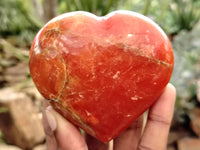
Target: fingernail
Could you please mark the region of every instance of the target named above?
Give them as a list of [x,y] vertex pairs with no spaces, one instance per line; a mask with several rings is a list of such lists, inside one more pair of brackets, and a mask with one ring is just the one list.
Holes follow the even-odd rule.
[[52,107],[50,106],[48,106],[45,111],[48,123],[52,131],[55,131],[57,126],[56,120],[52,112]]

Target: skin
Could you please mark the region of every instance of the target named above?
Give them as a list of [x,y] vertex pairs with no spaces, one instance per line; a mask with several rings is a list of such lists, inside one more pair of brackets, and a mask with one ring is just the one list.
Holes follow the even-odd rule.
[[53,109],[47,102],[44,103],[43,114],[43,123],[46,136],[47,148],[49,150],[58,150],[56,149],[63,150],[166,150],[167,142],[171,121],[173,116],[175,100],[176,92],[175,88],[172,84],[168,84],[165,89],[163,93],[160,97],[152,106],[149,110],[148,116],[145,125],[144,124],[145,120],[143,116],[139,117],[136,121],[132,123],[128,129],[127,129],[112,141],[112,147],[109,143],[107,144],[103,143],[90,136],[86,134],[83,136],[78,128],[69,122],[60,115],[55,111]]

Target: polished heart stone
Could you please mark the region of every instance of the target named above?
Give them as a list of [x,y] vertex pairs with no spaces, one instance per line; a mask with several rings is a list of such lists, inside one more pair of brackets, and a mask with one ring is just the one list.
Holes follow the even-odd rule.
[[38,33],[32,45],[30,55],[30,72],[33,80],[40,93],[49,100],[53,107],[67,119],[101,141],[108,142],[124,130],[138,117],[156,101],[169,81],[172,73],[174,62],[172,47],[167,37],[160,27],[148,18],[136,13],[128,11],[115,11],[103,17],[98,17],[89,13],[80,11],[63,14],[57,17],[46,24]]

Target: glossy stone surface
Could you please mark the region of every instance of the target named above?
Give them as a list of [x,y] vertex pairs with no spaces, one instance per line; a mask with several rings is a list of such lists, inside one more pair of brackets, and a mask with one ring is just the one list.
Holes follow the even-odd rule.
[[115,137],[130,125],[133,121],[153,104],[158,98],[169,81],[173,70],[174,61],[172,48],[170,42],[164,32],[154,23],[149,19],[139,14],[128,11],[116,11],[104,17],[98,17],[89,13],[83,12],[77,12],[67,13],[57,17],[52,20],[43,27],[37,35],[33,43],[30,54],[30,69],[31,75],[36,86],[40,92],[46,99],[50,99],[52,106],[66,118],[83,129],[90,134],[103,142],[107,142]]

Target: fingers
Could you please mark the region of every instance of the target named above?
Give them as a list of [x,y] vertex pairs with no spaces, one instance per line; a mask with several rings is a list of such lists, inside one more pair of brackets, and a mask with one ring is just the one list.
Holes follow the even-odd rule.
[[86,134],[86,140],[88,145],[88,149],[84,139],[80,132],[80,130],[70,123],[55,111],[53,109],[45,100],[44,104],[43,113],[43,123],[46,135],[47,147],[48,150],[57,150],[58,147],[59,149],[60,150],[88,150],[86,149],[93,150],[107,150],[109,149],[109,145],[101,142],[90,136]]
[[[43,112],[43,123],[44,129],[46,136],[47,150],[56,150],[57,145],[56,142],[55,137],[51,128],[53,128],[53,123],[52,125],[51,123],[52,127],[50,127],[48,122],[47,120],[47,116],[45,112],[46,108],[47,107],[49,106],[47,102],[45,101],[43,104],[43,109],[44,107]],[[49,121],[53,122],[52,123],[56,121],[51,121],[51,119],[54,119],[54,117],[52,118],[50,115],[49,117]]]
[[143,116],[140,116],[132,125],[117,137],[114,141],[114,150],[136,150],[141,136],[143,121]]
[[169,131],[170,125],[172,119],[174,108],[175,100],[175,96],[176,94],[174,86],[170,84],[168,84],[164,92],[160,98],[155,103],[150,109],[148,119],[147,124],[145,128],[144,132],[139,145],[138,150],[144,150],[148,149],[157,150],[165,150]]
[[[142,127],[143,119],[142,117],[138,118],[130,127],[115,139],[114,144],[114,150],[123,150],[121,149],[132,150],[137,149],[138,145],[138,150],[151,149],[156,149],[162,150],[166,149],[167,138],[168,136],[170,125],[172,119],[174,107],[175,99],[175,88],[170,84],[168,84],[163,94],[155,104],[151,107],[149,112],[148,121],[143,134],[142,137],[141,136]],[[45,130],[47,142],[47,146],[48,150],[55,150],[59,148],[61,150],[86,150],[88,149],[83,137],[78,129],[66,120],[63,117],[53,110],[51,106],[44,105],[43,118],[43,122]],[[89,150],[108,150],[108,145],[100,142],[89,136],[88,135],[86,139],[89,146]],[[139,142],[140,136],[142,141]]]
[[43,119],[47,142],[47,146],[48,150],[58,150],[56,149],[63,150],[86,150],[88,149],[84,139],[80,132],[75,126],[70,123],[55,111],[53,109],[51,106],[47,106],[49,107],[44,108]]
[[88,144],[88,150],[109,150],[109,144],[108,143],[104,143],[87,134],[85,136],[87,144]]

